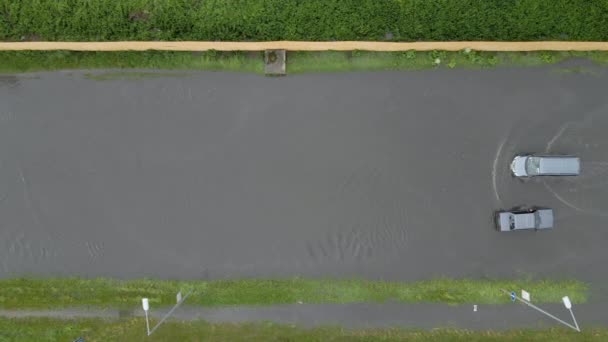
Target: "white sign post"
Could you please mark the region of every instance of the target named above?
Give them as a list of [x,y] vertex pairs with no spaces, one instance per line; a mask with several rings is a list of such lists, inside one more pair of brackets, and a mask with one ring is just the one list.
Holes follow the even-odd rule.
[[149,305],[148,298],[142,298],[142,304],[145,314],[146,318],[147,334],[149,336],[172,314],[174,310],[178,308],[186,299],[193,291],[188,292],[182,299],[181,291],[176,294],[177,303],[151,330],[149,327],[148,315]]
[[525,300],[529,302],[530,302],[530,293],[529,293],[526,291],[522,289],[521,292],[521,297]]
[[[515,299],[538,311],[559,322],[579,332],[580,330],[571,308],[573,307],[568,296],[563,297],[562,300],[564,305],[570,312],[573,319],[575,325],[568,323],[545,311],[534,305],[529,302],[529,293],[525,292],[528,294],[528,300],[524,300],[516,296],[514,292],[510,292],[503,289],[501,291]],[[523,296],[523,290],[522,292],[522,298]]]
[[142,298],[142,306],[145,314],[146,322],[147,334],[149,337],[150,333],[149,322],[148,317],[149,303],[148,298]]
[[568,296],[564,296],[562,299],[563,302],[565,307],[568,309],[572,317],[577,330],[578,331],[580,332],[580,330],[577,322],[572,310],[572,305]]

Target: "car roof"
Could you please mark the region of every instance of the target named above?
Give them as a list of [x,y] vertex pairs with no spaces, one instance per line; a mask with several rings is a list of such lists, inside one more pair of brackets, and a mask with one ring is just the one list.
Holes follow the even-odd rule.
[[531,228],[535,227],[535,214],[533,213],[519,213],[514,215],[515,227],[518,228]]
[[541,173],[567,173],[578,174],[580,170],[580,163],[578,157],[561,156],[563,157],[551,156],[541,156],[539,168]]

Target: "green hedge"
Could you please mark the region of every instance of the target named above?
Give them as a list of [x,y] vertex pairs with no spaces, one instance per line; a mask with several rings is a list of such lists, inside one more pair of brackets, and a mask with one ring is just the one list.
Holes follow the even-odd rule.
[[77,41],[142,40],[378,40],[390,39],[402,41],[475,40],[573,40],[608,41],[608,0],[603,0],[0,0],[0,40],[58,40]]

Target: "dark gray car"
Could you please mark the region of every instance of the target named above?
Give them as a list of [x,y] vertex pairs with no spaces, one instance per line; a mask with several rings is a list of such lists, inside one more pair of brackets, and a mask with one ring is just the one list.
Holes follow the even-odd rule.
[[496,226],[497,230],[502,231],[522,230],[531,229],[549,229],[553,227],[553,209],[539,208],[531,207],[533,208],[520,209],[509,211],[500,211],[496,213]]
[[562,155],[518,155],[513,160],[511,164],[511,169],[514,175],[518,177],[549,176],[575,176],[580,174],[580,162],[579,157]]

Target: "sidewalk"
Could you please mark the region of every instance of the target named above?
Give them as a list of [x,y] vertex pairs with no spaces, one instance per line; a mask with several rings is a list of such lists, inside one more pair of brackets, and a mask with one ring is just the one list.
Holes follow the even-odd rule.
[[[207,308],[183,306],[177,309],[171,317],[175,320],[204,320],[212,323],[231,322],[235,323],[271,321],[282,324],[292,324],[304,327],[337,326],[348,328],[381,328],[392,327],[428,329],[449,327],[476,330],[500,330],[518,328],[546,328],[562,325],[520,303],[501,305],[477,305],[477,312],[473,312],[473,305],[452,306],[441,304],[401,304],[397,303],[377,304],[362,303],[360,304],[302,304],[280,305],[268,307],[235,307]],[[59,310],[0,310],[0,316],[13,318],[34,317],[48,317],[65,319],[78,318],[98,318],[115,319],[134,317],[144,317],[141,308],[130,312],[116,310],[86,309],[72,308]],[[581,328],[596,326],[608,326],[607,306],[592,303],[572,306],[574,313]],[[571,322],[569,312],[560,304],[538,305],[566,322]],[[160,319],[170,308],[158,309],[151,307],[150,318]]]
[[0,42],[0,51],[5,50],[62,50],[85,51],[136,51],[155,50],[178,51],[204,51],[208,50],[227,51],[260,51],[272,49],[280,49],[296,51],[324,51],[328,50],[345,51],[356,50],[379,51],[405,51],[410,50],[427,51],[434,50],[457,51],[468,48],[479,51],[608,51],[608,42],[539,41],[527,42],[494,42],[490,41],[452,42],[382,42],[360,41],[319,42],[303,41],[237,42],[183,41],[179,42],[161,41],[123,41],[121,42]]

